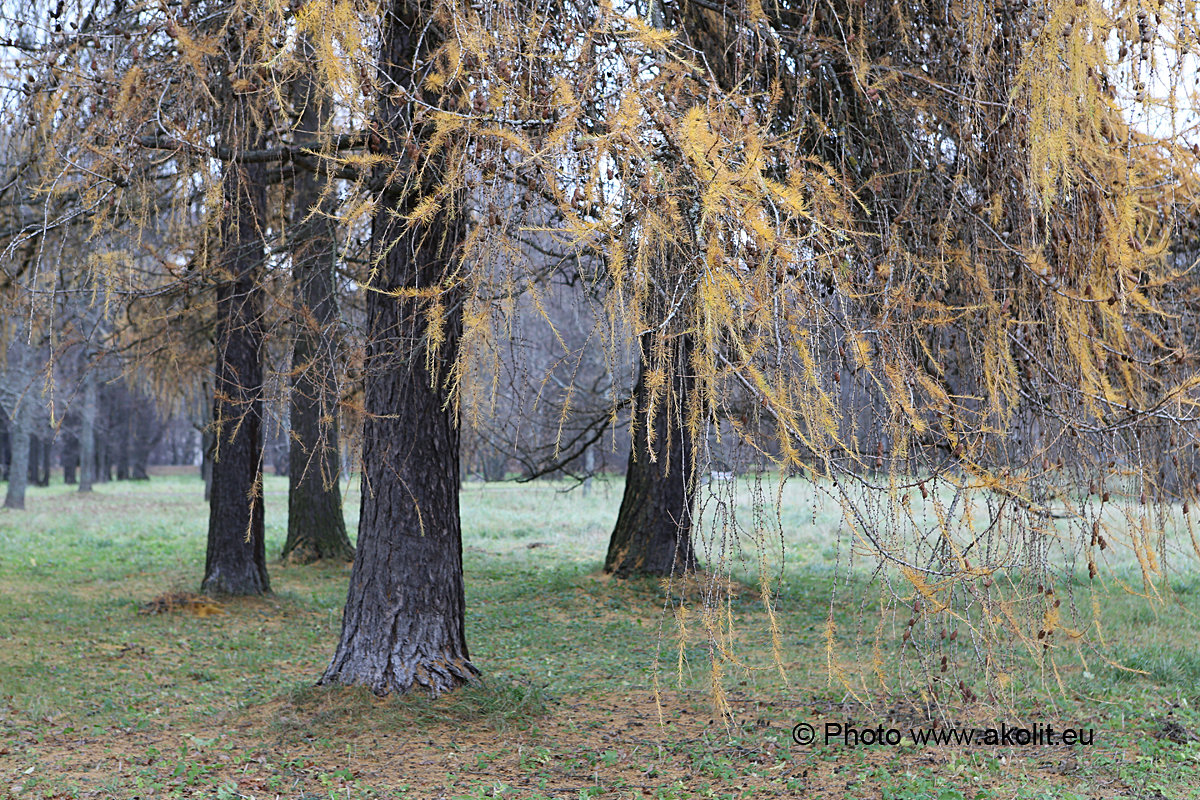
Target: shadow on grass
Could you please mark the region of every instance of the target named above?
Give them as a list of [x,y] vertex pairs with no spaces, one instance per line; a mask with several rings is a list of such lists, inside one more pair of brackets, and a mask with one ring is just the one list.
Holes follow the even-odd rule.
[[523,681],[493,677],[481,679],[476,683],[435,699],[422,692],[380,697],[363,687],[341,686],[304,686],[293,691],[284,699],[291,712],[280,714],[277,724],[281,733],[314,728],[335,728],[344,725],[363,725],[365,719],[371,719],[371,727],[396,730],[416,726],[446,725],[478,727],[483,726],[500,733],[511,729],[526,730],[539,719],[546,716],[557,702],[545,688]]

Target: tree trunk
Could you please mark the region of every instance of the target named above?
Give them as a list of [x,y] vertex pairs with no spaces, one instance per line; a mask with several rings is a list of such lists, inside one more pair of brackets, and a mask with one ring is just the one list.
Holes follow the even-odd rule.
[[[477,672],[470,662],[464,632],[464,598],[459,510],[459,431],[443,385],[445,374],[429,375],[423,348],[412,346],[422,335],[424,316],[416,300],[390,297],[386,291],[404,286],[431,286],[440,275],[442,263],[435,249],[443,236],[437,231],[425,231],[405,236],[390,249],[382,267],[380,290],[367,294],[369,332],[363,443],[363,487],[358,546],[339,646],[321,681],[366,685],[379,694],[422,686],[435,695],[468,682]],[[445,336],[437,362],[444,366],[452,356],[461,328],[461,317],[455,312],[445,323]],[[459,220],[443,220],[452,242],[462,235]]]
[[133,434],[134,422],[132,417],[133,413],[130,392],[124,379],[119,379],[110,384],[114,415],[110,419],[110,425],[115,434],[111,439],[115,452],[115,472],[117,481],[127,480],[129,476],[129,453],[130,439]]
[[[259,164],[229,162],[223,180],[225,211],[221,222],[221,248],[214,272],[223,279],[217,285],[217,350],[213,410],[214,451],[206,564],[201,588],[204,593],[244,595],[265,593],[270,590],[266,566],[262,490],[262,409],[261,320],[263,292],[259,277],[265,253],[265,169]],[[262,143],[247,96],[224,86],[228,119],[225,137],[226,146],[254,148]],[[227,37],[235,41],[241,33],[233,29]]]
[[148,468],[150,457],[161,441],[169,423],[162,420],[158,413],[157,405],[152,397],[139,391],[131,393],[130,418],[133,422],[130,433],[129,454],[129,479],[137,481],[149,480]]
[[47,430],[41,442],[41,470],[38,485],[45,487],[50,486],[53,445],[53,431]]
[[106,421],[101,422],[96,432],[95,441],[96,462],[95,475],[94,479],[96,483],[106,483],[112,481],[111,446],[111,432]]
[[5,402],[5,408],[0,409],[0,425],[3,429],[0,433],[0,477],[7,481],[11,463],[11,419],[9,415],[12,411],[11,404]]
[[[355,551],[346,533],[340,488],[338,389],[336,379],[337,307],[333,280],[337,254],[334,222],[330,215],[335,212],[336,198],[328,194],[322,197],[322,184],[317,175],[302,169],[296,176],[293,196],[292,243],[293,276],[296,286],[296,339],[293,352],[290,400],[289,493],[288,533],[281,558],[300,564],[322,559],[353,560]],[[317,147],[315,136],[328,119],[331,106],[315,82],[315,53],[307,35],[300,37],[297,46],[312,69],[298,79],[296,106],[305,109],[299,126],[310,146]]]
[[11,455],[4,507],[12,509],[24,509],[26,492],[31,464],[30,456],[33,443],[34,399],[38,394],[33,386],[34,376],[32,347],[24,339],[24,332],[17,330],[9,342],[2,387],[5,403],[10,416],[8,430]]
[[122,431],[122,435],[118,437],[117,446],[115,471],[116,479],[119,481],[127,480],[129,476],[128,441],[127,435],[128,431]]
[[28,436],[28,457],[27,462],[28,476],[28,483],[36,486],[41,484],[41,454],[42,456],[41,437],[31,432]]
[[96,375],[92,373],[90,366],[84,366],[83,383],[83,409],[79,416],[79,492],[91,492],[91,486],[96,478]]
[[7,490],[4,503],[4,508],[15,509],[24,509],[29,466],[29,458],[31,441],[32,405],[28,392],[23,396],[19,396],[12,414],[9,430],[10,434],[11,460]]
[[[646,416],[649,400],[645,364],[641,367],[635,391],[634,429],[623,498],[605,560],[604,570],[617,576],[678,574],[696,568],[696,558],[691,539],[692,515],[695,476],[694,444],[683,415],[695,382],[690,372],[690,339],[686,336],[674,345],[673,366],[674,390],[659,399],[653,414],[654,442],[648,442]],[[649,352],[647,339],[644,350]]]
[[209,431],[205,430],[201,435],[201,442],[202,458],[200,467],[200,471],[204,486],[204,499],[207,504],[211,501],[213,466],[212,456],[214,447],[213,436]]
[[584,498],[588,497],[591,491],[595,467],[595,452],[593,447],[589,446],[585,452],[584,457],[584,468],[585,476],[583,482],[581,491]]
[[64,441],[61,456],[61,460],[65,485],[75,485],[77,481],[77,471],[79,464],[79,442],[76,434],[67,431],[64,437]]
[[[446,383],[462,328],[460,297],[442,297],[444,337],[435,355],[427,352],[426,332],[428,301],[407,293],[388,294],[391,290],[437,287],[449,273],[465,228],[457,198],[448,198],[429,223],[404,231],[402,217],[437,184],[436,165],[429,165],[420,184],[397,203],[380,203],[372,231],[372,252],[382,255],[374,290],[367,293],[368,332],[365,377],[362,502],[358,543],[339,645],[320,683],[364,684],[378,694],[424,687],[434,696],[470,682],[478,672],[471,663],[465,639],[464,598],[459,500],[459,430]],[[435,25],[428,25],[415,6],[399,0],[390,7],[382,42],[382,84],[405,87],[409,99],[417,93],[418,42],[434,49],[440,39]],[[390,93],[381,97],[378,120],[391,153],[403,152],[402,143],[410,132],[422,143],[429,132],[411,129],[411,106]]]

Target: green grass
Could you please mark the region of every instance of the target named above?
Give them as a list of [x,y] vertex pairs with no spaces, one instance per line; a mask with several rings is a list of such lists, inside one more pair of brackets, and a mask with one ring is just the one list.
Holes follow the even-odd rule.
[[[275,562],[285,534],[286,482],[270,475],[266,483],[268,548],[274,595],[225,602],[222,615],[140,614],[141,604],[167,591],[195,591],[202,573],[207,515],[198,478],[174,475],[142,483],[102,484],[90,498],[61,485],[30,489],[27,512],[0,512],[0,796],[29,797],[581,798],[861,797],[906,798],[1200,797],[1200,745],[1155,734],[1200,732],[1200,582],[1192,572],[1175,573],[1157,604],[1129,594],[1114,579],[1142,588],[1133,564],[1116,565],[1098,585],[1077,573],[1058,587],[1067,623],[1090,624],[1093,597],[1100,608],[1103,636],[1079,651],[1065,646],[1048,655],[1001,636],[995,656],[1011,675],[999,708],[946,706],[950,720],[972,725],[1042,721],[1097,729],[1090,748],[884,748],[793,745],[792,724],[847,720],[903,728],[926,724],[914,708],[930,676],[899,640],[909,613],[893,618],[891,596],[864,558],[847,569],[848,544],[835,541],[839,518],[792,481],[785,490],[779,537],[767,568],[780,576],[774,600],[787,682],[773,665],[767,616],[753,591],[743,591],[724,609],[735,630],[727,645],[742,666],[727,664],[721,681],[735,715],[726,722],[713,713],[711,656],[694,591],[672,587],[689,604],[688,633],[680,646],[674,606],[657,580],[611,581],[597,575],[622,491],[619,482],[600,482],[588,496],[559,484],[466,484],[462,498],[469,645],[484,681],[434,701],[422,696],[381,698],[354,689],[314,687],[337,639],[348,565],[287,566]],[[758,583],[755,543],[744,539],[725,551],[740,581]],[[978,643],[965,636],[935,644],[970,681]],[[861,706],[827,670],[826,629],[833,618],[835,661],[846,669]],[[877,655],[891,693],[886,695],[869,665]],[[357,497],[347,498],[348,525],[356,523]]]

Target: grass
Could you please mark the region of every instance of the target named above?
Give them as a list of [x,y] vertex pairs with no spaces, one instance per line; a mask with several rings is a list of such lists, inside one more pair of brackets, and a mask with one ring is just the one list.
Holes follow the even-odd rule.
[[[159,614],[139,613],[146,602],[166,592],[195,591],[202,570],[207,516],[198,478],[177,474],[142,483],[103,484],[85,498],[60,485],[30,489],[27,512],[0,512],[0,797],[377,798],[674,798],[845,797],[954,800],[1001,798],[1200,798],[1200,665],[1200,581],[1191,573],[1176,575],[1162,602],[1151,604],[1107,582],[1092,594],[1085,577],[1059,591],[1088,618],[1093,597],[1102,613],[1104,643],[1053,663],[1011,647],[1012,679],[1000,706],[953,706],[941,723],[974,726],[1038,722],[1095,729],[1091,747],[882,747],[792,744],[791,727],[799,721],[907,728],[928,724],[919,708],[925,668],[897,644],[905,623],[880,614],[880,589],[869,573],[836,568],[846,556],[833,537],[837,517],[802,495],[786,495],[782,518],[784,566],[775,601],[787,681],[772,666],[766,615],[751,586],[732,599],[726,611],[736,626],[730,644],[749,669],[728,668],[722,681],[734,713],[728,724],[713,712],[709,645],[694,613],[680,647],[675,614],[656,580],[613,582],[598,574],[622,486],[601,481],[588,496],[551,484],[466,484],[462,497],[469,644],[484,681],[435,701],[422,696],[380,698],[355,689],[314,687],[336,641],[349,566],[270,566],[274,595],[222,602],[216,614],[182,607]],[[850,670],[879,658],[891,692],[864,681],[857,703],[829,674],[824,644],[832,618],[835,661]],[[266,481],[268,552],[277,556],[285,534],[286,482],[273,476]],[[743,545],[734,557],[739,578],[753,583],[754,552]],[[941,646],[957,663],[971,665],[972,645],[964,640]],[[348,523],[354,528],[357,500],[347,499]],[[675,590],[696,605],[686,586]]]

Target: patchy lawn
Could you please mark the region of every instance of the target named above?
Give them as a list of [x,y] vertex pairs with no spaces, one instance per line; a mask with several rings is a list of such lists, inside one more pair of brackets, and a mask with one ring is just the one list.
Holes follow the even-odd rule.
[[[806,510],[785,518],[787,563],[776,599],[785,681],[771,659],[766,614],[753,586],[742,586],[727,607],[741,668],[723,674],[732,720],[715,715],[707,640],[691,613],[682,646],[674,607],[657,581],[614,582],[597,574],[620,495],[620,484],[601,484],[587,496],[552,485],[467,484],[463,494],[469,642],[484,683],[433,701],[423,697],[380,698],[354,689],[313,687],[335,645],[349,566],[271,566],[272,597],[207,602],[187,596],[200,584],[207,515],[197,477],[174,474],[138,484],[102,484],[86,499],[60,485],[29,491],[27,512],[0,512],[0,791],[13,797],[410,798],[987,798],[1180,798],[1200,796],[1200,620],[1200,579],[1176,578],[1166,603],[1154,606],[1116,589],[1098,595],[1107,634],[1099,659],[1064,661],[1058,674],[1018,676],[1004,709],[975,702],[929,721],[916,685],[850,695],[828,675],[826,624],[833,615],[838,656],[851,664],[873,656],[861,634],[874,631],[869,578],[837,577],[830,522]],[[1092,729],[1092,745],[914,745],[910,730],[1035,725]],[[825,723],[901,732],[895,747],[822,741]],[[268,553],[277,557],[285,532],[286,482],[268,477]],[[793,743],[792,726],[813,724],[819,740],[810,746]],[[899,647],[883,654],[886,672],[903,656]],[[354,525],[358,500],[347,501],[348,523]]]

